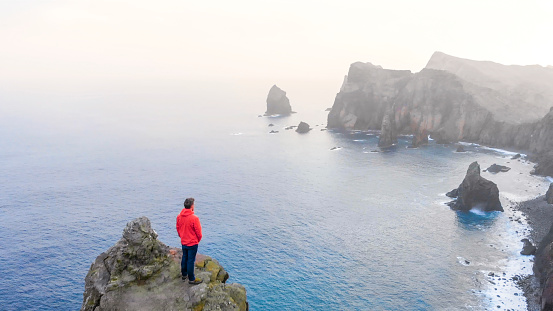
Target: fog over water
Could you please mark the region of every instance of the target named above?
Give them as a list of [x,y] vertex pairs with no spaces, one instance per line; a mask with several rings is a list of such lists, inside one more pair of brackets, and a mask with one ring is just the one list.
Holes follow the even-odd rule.
[[[512,213],[456,213],[444,205],[444,193],[459,185],[470,162],[478,160],[484,168],[496,162],[513,168],[508,173],[482,175],[499,184],[503,206],[544,193],[547,179],[529,175],[532,163],[510,161],[510,153],[467,144],[468,153],[454,153],[454,146],[435,145],[407,150],[410,138],[401,136],[398,147],[388,152],[376,152],[378,136],[364,132],[320,131],[351,62],[362,61],[393,69],[421,70],[435,50],[476,60],[490,60],[505,64],[553,64],[553,48],[548,39],[553,31],[553,5],[548,1],[465,1],[451,4],[441,1],[336,2],[304,1],[108,1],[0,1],[0,155],[0,304],[3,310],[72,310],[80,307],[86,274],[94,258],[116,242],[128,220],[147,215],[165,244],[179,245],[173,226],[184,197],[195,196],[206,235],[199,251],[216,257],[231,274],[230,281],[245,284],[252,310],[320,310],[324,308],[350,310],[421,310],[518,308],[524,304],[518,289],[504,281],[495,288],[486,280],[489,272],[506,273],[507,279],[520,272],[529,274],[530,262],[518,255],[519,242],[526,232],[524,225],[511,222]],[[295,114],[286,118],[257,117],[266,110],[267,93],[274,83],[286,91]],[[315,129],[304,136],[283,128],[306,121]],[[279,134],[268,134],[272,122]]]

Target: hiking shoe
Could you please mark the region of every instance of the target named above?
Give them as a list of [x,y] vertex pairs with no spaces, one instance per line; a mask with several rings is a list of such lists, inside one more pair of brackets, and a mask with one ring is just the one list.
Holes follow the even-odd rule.
[[196,280],[190,281],[189,280],[189,284],[193,285],[197,285],[203,282],[202,281],[202,280],[198,278],[194,279]]
[[182,277],[182,281],[186,281],[188,278],[188,276],[182,276],[181,279]]

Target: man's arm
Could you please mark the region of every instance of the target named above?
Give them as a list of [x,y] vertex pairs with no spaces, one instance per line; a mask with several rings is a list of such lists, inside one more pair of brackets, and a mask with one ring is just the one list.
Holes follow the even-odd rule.
[[176,228],[178,236],[180,237],[179,227],[179,223],[178,221],[179,217],[177,217],[176,220]]
[[194,228],[198,242],[200,242],[202,238],[202,230],[199,218],[196,218],[195,225],[194,223]]

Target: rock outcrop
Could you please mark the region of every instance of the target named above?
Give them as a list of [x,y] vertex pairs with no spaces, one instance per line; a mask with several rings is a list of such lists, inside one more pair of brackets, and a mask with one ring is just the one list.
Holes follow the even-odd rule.
[[546,200],[548,204],[553,204],[553,183],[550,183],[550,184],[545,196],[545,200]]
[[534,255],[535,254],[537,249],[530,241],[530,240],[525,238],[520,241],[523,242],[523,248],[520,254],[528,256],[530,255]]
[[480,176],[480,167],[477,162],[473,162],[469,166],[467,173],[463,181],[457,189],[457,191],[453,190],[446,194],[451,197],[455,196],[458,198],[449,204],[450,207],[455,210],[468,211],[475,207],[485,212],[495,211],[504,211],[499,200],[499,191],[496,184]]
[[535,276],[539,279],[542,290],[541,299],[542,310],[553,310],[553,225],[547,235],[541,240],[538,246],[534,260],[533,270]]
[[264,115],[274,115],[278,114],[283,115],[287,115],[292,113],[292,109],[288,98],[285,91],[281,90],[277,85],[273,85],[270,90],[268,94],[266,102],[267,104],[267,110]]
[[[463,79],[450,71],[431,69],[440,67],[437,61],[430,61],[431,65],[419,72],[414,74],[409,71],[390,70],[367,63],[358,62],[351,65],[349,71],[328,115],[327,128],[359,130],[380,130],[389,124],[383,124],[389,117],[392,131],[399,134],[413,134],[412,147],[427,143],[429,136],[440,143],[463,141],[474,142],[490,146],[527,150],[534,154],[534,159],[539,163],[534,172],[541,175],[553,175],[553,111],[543,116],[545,105],[553,105],[553,101],[542,100],[539,92],[544,85],[553,91],[553,79],[541,82],[528,78],[527,84],[520,82],[501,83],[500,92],[487,86],[490,80],[482,85],[474,84],[482,79],[474,79],[472,83]],[[526,66],[516,72],[539,70],[541,76],[548,77],[553,74],[553,70],[549,68]],[[511,102],[510,97],[500,96],[498,92],[503,94],[526,94]],[[499,64],[495,64],[492,68],[504,68]],[[455,71],[451,69],[454,73],[465,72],[460,69]],[[507,99],[511,108],[505,108]],[[520,117],[526,112],[530,117]],[[536,87],[537,83],[544,84]]]
[[306,122],[301,121],[297,127],[296,130],[296,132],[301,133],[306,133],[310,131],[311,129],[309,125],[310,124],[304,123]]
[[238,284],[226,284],[229,275],[217,261],[207,256],[198,254],[196,258],[196,276],[202,279],[202,283],[198,285],[191,285],[181,280],[180,263],[183,251],[179,248],[170,248],[158,240],[156,232],[152,229],[148,218],[142,217],[128,223],[123,232],[123,237],[113,246],[96,258],[85,279],[85,290],[81,311],[134,310],[224,310],[242,311],[248,310],[245,288]]

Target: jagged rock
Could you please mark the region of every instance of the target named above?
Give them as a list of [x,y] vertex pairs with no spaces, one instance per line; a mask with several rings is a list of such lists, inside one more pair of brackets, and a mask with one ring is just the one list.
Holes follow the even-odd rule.
[[326,109],[324,110],[326,111],[330,111],[333,109],[330,107]]
[[267,126],[269,127],[273,127],[275,125],[271,123]]
[[310,131],[311,129],[309,125],[310,124],[304,123],[306,122],[301,121],[297,127],[296,132],[301,133],[306,133]]
[[458,145],[457,150],[456,148],[456,152],[466,152],[463,146],[462,145]]
[[264,115],[273,115],[278,114],[283,115],[287,115],[292,113],[292,109],[288,98],[285,91],[281,90],[280,88],[275,85],[273,85],[269,92],[266,102],[267,102],[267,110]]
[[504,211],[499,200],[499,192],[496,184],[480,176],[480,167],[477,162],[473,162],[469,166],[467,173],[463,181],[457,190],[457,200],[451,203],[450,207],[455,210],[467,211],[475,207],[487,212],[492,211]]
[[530,160],[536,162],[537,162],[532,171],[531,174],[535,175],[552,176],[553,176],[553,152],[545,152],[531,157]]
[[545,196],[545,200],[546,200],[548,204],[553,204],[553,183],[550,183],[550,185],[547,191]]
[[521,158],[521,155],[522,154],[518,153],[512,157],[510,158],[513,160]]
[[522,251],[521,250],[520,254],[525,255],[534,255],[536,252],[536,248],[529,240],[525,238],[520,241],[524,243]]
[[123,237],[113,246],[97,257],[95,261],[91,266],[85,280],[85,289],[81,311],[134,310],[238,310],[243,311],[248,309],[245,287],[238,284],[225,284],[229,276],[222,266],[215,260],[207,256],[198,254],[196,260],[196,276],[203,280],[202,284],[193,286],[181,280],[180,263],[183,251],[179,248],[170,248],[158,240],[156,232],[152,229],[148,218],[142,217],[129,222],[123,232]]
[[382,148],[387,148],[392,146],[397,143],[397,134],[396,134],[394,121],[390,111],[389,113],[385,115],[382,121],[381,129],[381,133],[379,139],[378,146]]
[[512,168],[509,168],[509,167],[496,164],[492,164],[491,166],[487,168],[487,171],[491,173],[506,172],[507,172]]
[[270,134],[279,133],[279,131],[273,130],[272,130],[269,132]]

